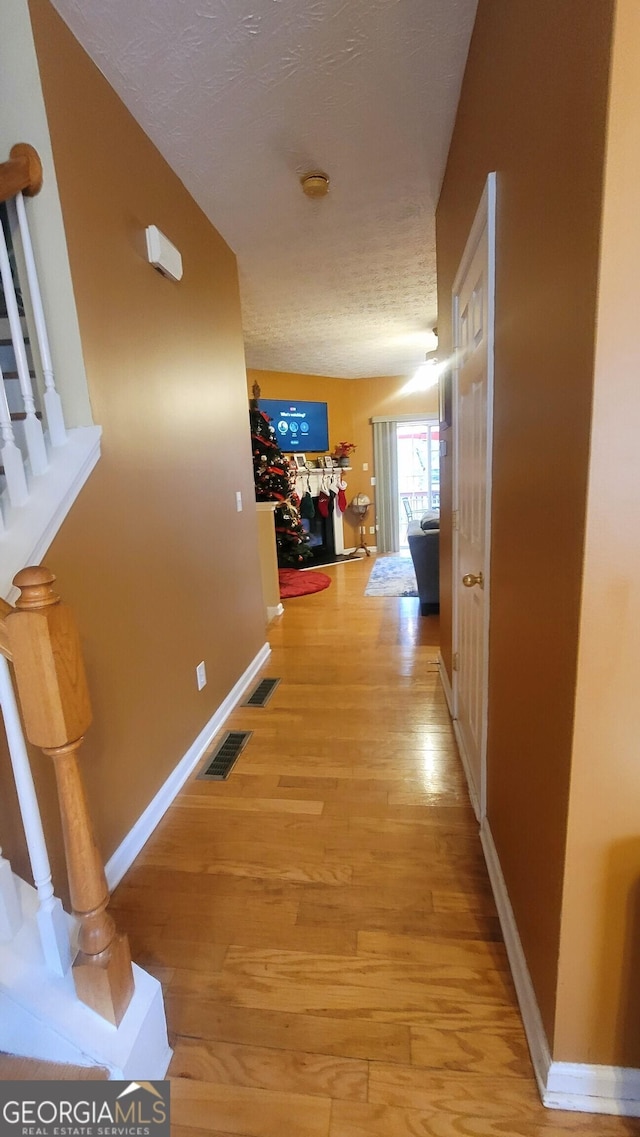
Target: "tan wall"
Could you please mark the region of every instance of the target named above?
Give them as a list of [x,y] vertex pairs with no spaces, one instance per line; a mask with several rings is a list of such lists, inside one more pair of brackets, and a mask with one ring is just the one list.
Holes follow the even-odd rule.
[[[36,0],[31,9],[63,211],[94,419],[104,427],[103,456],[45,559],[77,614],[85,651],[96,717],[84,747],[84,764],[103,852],[110,855],[264,643],[265,629],[258,558],[243,349],[235,258],[47,2]],[[144,226],[156,223],[182,251],[185,276],[179,285],[162,278],[141,257]],[[205,660],[209,684],[198,694],[194,668]],[[246,510],[236,513],[235,490],[242,491]]]
[[[600,210],[612,3],[585,4],[579,0],[480,0],[437,219],[440,343],[444,352],[451,347],[451,287],[488,172],[497,170],[497,252],[493,522],[489,705],[488,815],[548,1037],[553,1037],[572,734],[592,384]],[[451,662],[451,528],[442,526],[442,603],[443,655]],[[443,501],[451,504],[451,448],[443,469]]]
[[[347,474],[348,484],[347,496],[349,500],[357,493],[365,493],[375,504],[375,487],[371,487],[370,480],[375,474],[373,455],[373,433],[370,419],[376,416],[414,414],[418,417],[438,416],[438,399],[437,390],[414,394],[402,393],[410,377],[376,377],[361,379],[346,379],[279,372],[249,370],[247,374],[248,390],[257,380],[263,398],[302,398],[328,402],[329,440],[331,450],[340,441],[353,441],[357,448],[351,459],[352,471]],[[355,546],[359,540],[357,520],[348,511],[344,518],[346,547]],[[367,526],[375,524],[374,509],[367,519]],[[363,465],[367,465],[369,470],[363,471]]]
[[619,0],[617,7],[604,203],[593,416],[582,610],[561,947],[555,1058],[562,1060],[640,1067],[640,762],[637,755],[640,726],[638,629],[640,625],[640,530],[640,449],[638,445],[640,348],[637,324],[638,266],[640,262],[640,221],[637,204],[640,169],[640,7],[636,0]]

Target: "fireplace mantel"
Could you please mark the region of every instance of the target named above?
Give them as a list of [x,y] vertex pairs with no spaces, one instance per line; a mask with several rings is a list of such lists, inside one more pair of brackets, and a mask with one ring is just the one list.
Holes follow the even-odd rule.
[[[337,493],[342,476],[352,468],[311,468],[304,471],[296,471],[295,491],[301,499],[308,490],[315,499],[323,488]],[[332,516],[335,554],[339,556],[345,554],[343,521],[342,516],[335,500]]]

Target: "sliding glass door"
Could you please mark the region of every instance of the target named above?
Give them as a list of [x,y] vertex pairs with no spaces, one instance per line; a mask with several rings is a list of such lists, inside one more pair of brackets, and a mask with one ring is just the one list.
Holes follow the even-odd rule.
[[404,421],[397,423],[397,443],[399,544],[401,549],[407,547],[407,530],[410,520],[420,520],[426,512],[439,512],[440,495],[439,445],[440,441],[439,424],[431,420],[417,420],[412,422]]

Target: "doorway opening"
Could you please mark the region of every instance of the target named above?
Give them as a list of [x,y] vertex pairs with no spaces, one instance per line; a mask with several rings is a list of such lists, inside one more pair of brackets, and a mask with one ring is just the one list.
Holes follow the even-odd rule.
[[407,531],[411,521],[418,521],[428,512],[440,512],[440,469],[439,462],[440,438],[439,423],[426,419],[397,422],[398,518],[399,531],[398,538],[400,550],[408,553]]

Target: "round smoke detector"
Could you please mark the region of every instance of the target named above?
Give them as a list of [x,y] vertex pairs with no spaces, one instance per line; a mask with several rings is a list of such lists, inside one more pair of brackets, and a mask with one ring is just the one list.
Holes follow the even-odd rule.
[[329,177],[321,173],[312,173],[301,178],[301,183],[303,191],[307,196],[314,198],[325,197],[329,191]]

